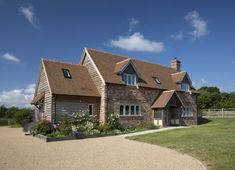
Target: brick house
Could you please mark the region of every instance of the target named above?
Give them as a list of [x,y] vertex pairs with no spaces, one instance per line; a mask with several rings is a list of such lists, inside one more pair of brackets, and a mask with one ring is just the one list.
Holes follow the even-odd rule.
[[41,64],[40,71],[36,86],[35,94],[31,104],[36,105],[35,110],[38,119],[45,119],[56,122],[67,115],[71,115],[76,112],[84,112],[88,114],[95,115],[97,119],[100,123],[105,123],[107,119],[107,115],[110,113],[118,114],[121,122],[124,126],[134,126],[142,122],[151,122],[158,126],[181,125],[190,125],[197,124],[197,117],[198,113],[197,102],[198,91],[192,85],[189,75],[185,71],[181,71],[180,67],[181,63],[176,58],[171,61],[171,67],[164,66],[136,59],[87,48],[85,48],[81,57],[80,64],[75,64],[45,59],[42,59]]

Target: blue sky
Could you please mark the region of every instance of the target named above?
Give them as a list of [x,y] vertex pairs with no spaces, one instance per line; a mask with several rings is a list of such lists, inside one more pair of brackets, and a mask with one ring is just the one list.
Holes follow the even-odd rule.
[[28,106],[27,102],[31,100],[34,90],[35,83],[38,75],[40,60],[42,57],[73,62],[78,63],[84,47],[89,47],[129,56],[165,65],[169,65],[172,58],[177,57],[182,63],[182,70],[187,70],[196,87],[207,85],[209,86],[214,85],[220,87],[222,91],[230,92],[235,90],[235,80],[234,76],[235,70],[235,12],[234,8],[235,4],[233,1],[209,1],[199,0],[195,1],[185,0],[172,1],[164,0],[153,1],[149,0],[129,1],[94,0],[68,1],[45,0],[39,1],[0,0],[0,75],[1,79],[0,84],[0,102],[7,105]]

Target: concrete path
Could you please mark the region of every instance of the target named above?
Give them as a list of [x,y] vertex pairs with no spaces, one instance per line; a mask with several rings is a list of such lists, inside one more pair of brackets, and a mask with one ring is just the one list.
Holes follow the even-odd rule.
[[171,169],[182,170],[199,170],[204,168],[199,162],[199,161],[185,154],[182,154],[172,150],[158,146],[124,139],[123,137],[117,136],[78,140],[55,142],[46,143],[38,139],[31,136],[24,136],[21,129],[15,128],[0,127],[0,169],[5,170],[39,170],[43,169],[58,170],[63,170],[67,169],[72,170],[107,170],[105,169],[122,170],[142,170],[146,169],[149,170],[154,169],[167,170]]
[[132,133],[121,135],[120,136],[125,138],[126,137],[140,135],[152,133],[164,131],[175,129],[184,128],[189,128],[186,126],[176,126],[174,127],[167,127],[158,129],[148,130],[145,131]]

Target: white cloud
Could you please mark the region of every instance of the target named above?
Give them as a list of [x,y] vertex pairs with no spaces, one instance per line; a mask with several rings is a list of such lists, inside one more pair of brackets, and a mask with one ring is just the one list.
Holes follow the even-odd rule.
[[37,20],[35,16],[34,10],[32,6],[25,7],[21,6],[19,9],[19,12],[22,13],[25,18],[34,28],[39,29],[39,25]]
[[181,40],[185,37],[184,36],[183,32],[180,31],[175,34],[170,35],[170,38],[177,40]]
[[21,107],[31,107],[30,103],[33,98],[34,94],[35,84],[30,84],[25,87],[26,88],[17,89],[6,91],[2,91],[0,94],[0,105],[3,104],[7,106],[8,107],[14,106]]
[[139,21],[137,20],[138,19],[132,18],[127,19],[129,20],[129,30],[128,31],[130,32],[134,29],[137,24],[139,24]]
[[8,53],[6,53],[1,56],[1,57],[6,60],[16,62],[20,62],[20,60],[12,54]]
[[117,40],[111,40],[108,45],[108,46],[112,47],[116,47],[127,50],[132,51],[149,52],[160,52],[164,50],[164,43],[160,42],[151,41],[145,38],[141,33],[137,32],[129,36],[123,37],[124,36],[119,36]]
[[190,22],[191,26],[195,29],[190,33],[194,38],[194,39],[205,36],[208,34],[207,23],[207,21],[206,21],[201,17],[197,11],[191,11],[193,12],[189,12],[185,17],[185,20]]

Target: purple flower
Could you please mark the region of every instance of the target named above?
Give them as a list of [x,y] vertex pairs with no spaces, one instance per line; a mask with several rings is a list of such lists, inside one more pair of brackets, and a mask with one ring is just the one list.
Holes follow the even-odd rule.
[[59,124],[53,124],[53,128],[56,129],[60,128],[59,127]]

